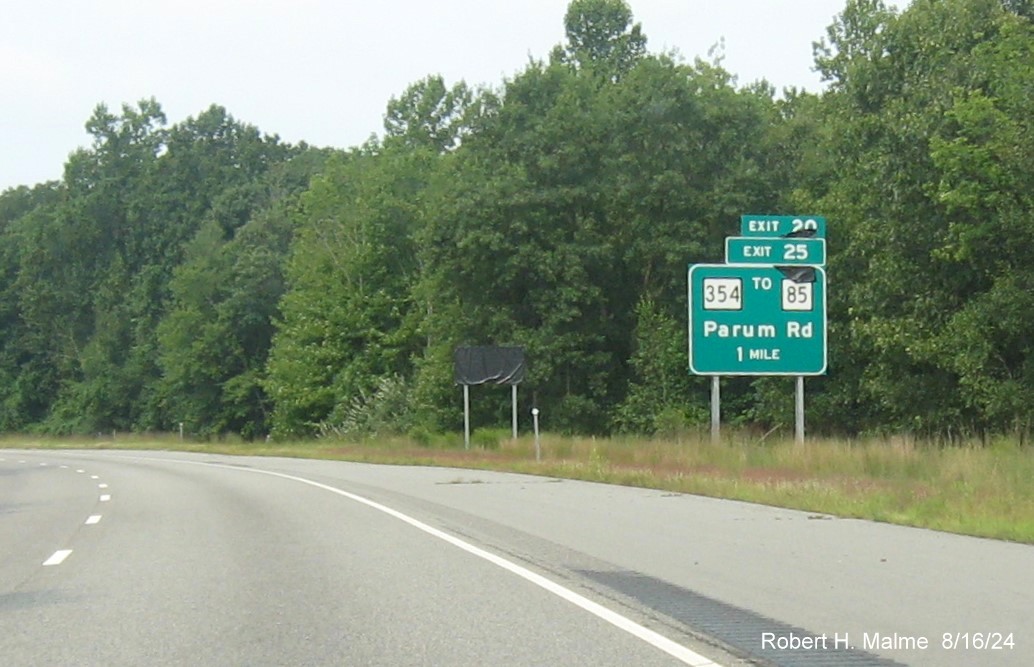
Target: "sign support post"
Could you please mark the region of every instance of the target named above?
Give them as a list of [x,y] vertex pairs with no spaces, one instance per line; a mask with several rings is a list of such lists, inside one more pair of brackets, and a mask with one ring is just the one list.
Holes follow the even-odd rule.
[[795,418],[795,444],[799,446],[804,444],[805,419],[804,406],[804,376],[797,376],[796,381]]
[[518,434],[517,400],[518,391],[517,384],[512,385],[512,436],[513,440],[517,440]]
[[511,385],[512,409],[512,436],[515,441],[518,435],[517,399],[518,395],[517,385],[524,380],[527,369],[523,348],[511,346],[467,346],[456,348],[454,352],[454,376],[456,383],[463,385],[464,417],[464,448],[470,450],[470,386],[487,384],[494,385]]
[[720,376],[716,375],[712,377],[711,396],[711,440],[712,444],[718,444],[720,439]]
[[469,450],[470,446],[470,394],[469,385],[465,384],[463,386],[464,402],[464,445],[466,450]]

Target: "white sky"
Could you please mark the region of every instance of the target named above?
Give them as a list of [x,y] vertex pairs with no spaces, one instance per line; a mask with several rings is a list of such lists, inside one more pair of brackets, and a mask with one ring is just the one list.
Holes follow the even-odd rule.
[[[553,46],[563,41],[563,17],[569,0],[99,0],[0,0],[0,189],[60,178],[68,154],[91,140],[82,126],[101,101],[117,114],[123,104],[154,96],[172,124],[196,115],[214,103],[224,106],[236,118],[287,141],[348,148],[381,131],[386,102],[428,74],[442,74],[448,82],[496,85],[524,68],[530,57],[545,59]],[[628,0],[636,21],[641,23],[651,52],[677,49],[687,61],[706,56],[709,48],[724,37],[724,66],[744,84],[764,77],[778,89],[791,85],[818,92],[822,86],[813,68],[812,43],[822,37],[845,0]]]

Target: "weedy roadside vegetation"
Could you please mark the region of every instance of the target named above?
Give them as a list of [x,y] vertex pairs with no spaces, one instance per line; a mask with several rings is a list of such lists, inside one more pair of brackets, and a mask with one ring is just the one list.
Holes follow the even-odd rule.
[[534,440],[528,435],[513,440],[505,429],[474,432],[470,450],[464,448],[461,434],[418,434],[416,438],[397,436],[350,440],[331,438],[293,442],[247,442],[236,440],[192,442],[165,435],[119,435],[85,439],[4,436],[0,447],[172,450],[239,455],[283,456],[408,465],[426,465],[507,471],[633,486],[746,501],[836,516],[864,519],[1034,544],[1034,447],[1021,445],[1020,437],[1003,437],[988,441],[970,440],[939,444],[902,436],[852,439],[814,438],[800,445],[786,439],[760,438],[748,432],[727,432],[720,442],[712,443],[707,433],[691,433],[663,438],[622,437],[597,438],[544,435],[541,440],[542,461],[535,462]]

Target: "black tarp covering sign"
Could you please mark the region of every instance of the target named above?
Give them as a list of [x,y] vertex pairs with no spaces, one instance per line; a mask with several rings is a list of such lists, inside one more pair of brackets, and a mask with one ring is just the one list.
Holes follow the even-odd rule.
[[520,347],[480,346],[476,347],[459,347],[454,352],[454,370],[455,382],[460,385],[481,385],[485,384],[506,385],[517,385],[525,379],[526,371],[524,349]]

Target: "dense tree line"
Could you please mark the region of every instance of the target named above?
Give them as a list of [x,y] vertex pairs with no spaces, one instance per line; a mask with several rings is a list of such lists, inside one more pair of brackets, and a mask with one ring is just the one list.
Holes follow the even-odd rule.
[[[1034,128],[1034,5],[1024,0],[915,0],[900,13],[875,0],[850,0],[816,46],[816,65],[828,84],[822,94],[774,90],[763,81],[742,86],[717,62],[648,52],[646,35],[622,0],[572,0],[564,19],[566,41],[495,87],[474,88],[430,75],[387,102],[384,136],[347,151],[289,145],[235,119],[218,105],[171,127],[154,99],[112,113],[102,105],[86,123],[94,143],[70,156],[61,180],[0,194],[0,430],[62,433],[186,428],[190,433],[295,436],[392,431],[417,434],[457,428],[462,412],[452,377],[452,351],[463,344],[522,344],[532,361],[521,401],[541,407],[549,429],[573,432],[655,432],[705,421],[708,382],[686,373],[686,265],[721,260],[724,237],[735,234],[742,212],[819,213],[829,219],[830,363],[828,376],[809,382],[809,424],[826,432],[906,431],[927,434],[1029,432],[1034,411],[1034,226]],[[792,420],[792,384],[777,378],[743,378],[728,382],[723,394],[727,417],[769,428]],[[477,390],[475,424],[505,423],[509,393]]]

